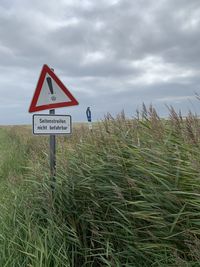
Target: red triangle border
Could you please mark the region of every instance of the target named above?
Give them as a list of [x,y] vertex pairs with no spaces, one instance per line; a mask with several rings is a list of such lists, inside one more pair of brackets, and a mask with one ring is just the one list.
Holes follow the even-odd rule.
[[[56,75],[49,67],[45,64],[42,69],[33,97],[29,110],[29,113],[45,110],[58,108],[71,106],[78,105],[79,103],[67,88]],[[43,85],[45,77],[47,73],[48,73],[53,80],[57,83],[60,88],[67,96],[71,101],[67,102],[62,102],[53,104],[49,104],[45,105],[37,106],[37,102]]]

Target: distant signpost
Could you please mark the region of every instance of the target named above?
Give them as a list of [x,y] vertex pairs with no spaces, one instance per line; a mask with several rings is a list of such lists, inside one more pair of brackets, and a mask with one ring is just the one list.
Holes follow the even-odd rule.
[[30,113],[45,110],[49,110],[49,115],[45,114],[33,115],[33,134],[40,135],[50,135],[50,166],[52,181],[52,188],[54,189],[55,185],[56,165],[56,135],[61,134],[71,134],[72,130],[72,123],[71,116],[67,115],[55,115],[55,109],[58,108],[65,107],[74,106],[79,104],[75,97],[71,93],[67,88],[56,75],[53,70],[46,65],[44,65],[41,72],[31,103],[29,110]]
[[86,112],[87,119],[88,121],[89,129],[92,130],[92,119],[90,107],[87,107]]

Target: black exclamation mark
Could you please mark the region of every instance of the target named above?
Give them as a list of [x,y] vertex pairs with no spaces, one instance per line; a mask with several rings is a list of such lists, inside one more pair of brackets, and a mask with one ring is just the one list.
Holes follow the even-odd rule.
[[52,95],[53,93],[53,89],[52,82],[50,77],[48,77],[46,78],[49,88],[49,89],[51,93]]
[[51,95],[51,100],[54,101],[56,100],[56,98],[54,94],[53,88],[52,81],[50,77],[48,77],[46,78],[48,85],[49,89],[52,96]]

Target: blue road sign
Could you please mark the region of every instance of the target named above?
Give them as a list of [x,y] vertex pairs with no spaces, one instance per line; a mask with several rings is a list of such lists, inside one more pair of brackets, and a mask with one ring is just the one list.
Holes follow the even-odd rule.
[[90,122],[92,121],[91,115],[91,111],[89,106],[86,111],[86,115],[89,123]]

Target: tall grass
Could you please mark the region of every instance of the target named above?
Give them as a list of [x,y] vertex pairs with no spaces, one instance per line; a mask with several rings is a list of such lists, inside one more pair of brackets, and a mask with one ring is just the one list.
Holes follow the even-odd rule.
[[[35,138],[25,142],[24,149],[26,153],[28,170],[18,192],[15,196],[13,208],[9,210],[2,224],[2,232],[0,236],[0,266],[71,266],[75,267],[88,266],[120,266],[134,267],[165,266],[200,266],[200,177],[199,173],[200,159],[199,141],[200,135],[200,122],[197,116],[190,113],[185,119],[170,106],[170,116],[168,120],[160,119],[152,105],[148,109],[144,106],[142,112],[137,112],[137,117],[131,120],[126,118],[123,112],[114,119],[110,114],[90,132],[83,126],[81,131],[76,129],[71,139],[63,138],[58,139],[57,172],[56,188],[52,197],[47,160],[47,140],[43,138],[43,145]],[[15,132],[16,138],[20,136]]]

